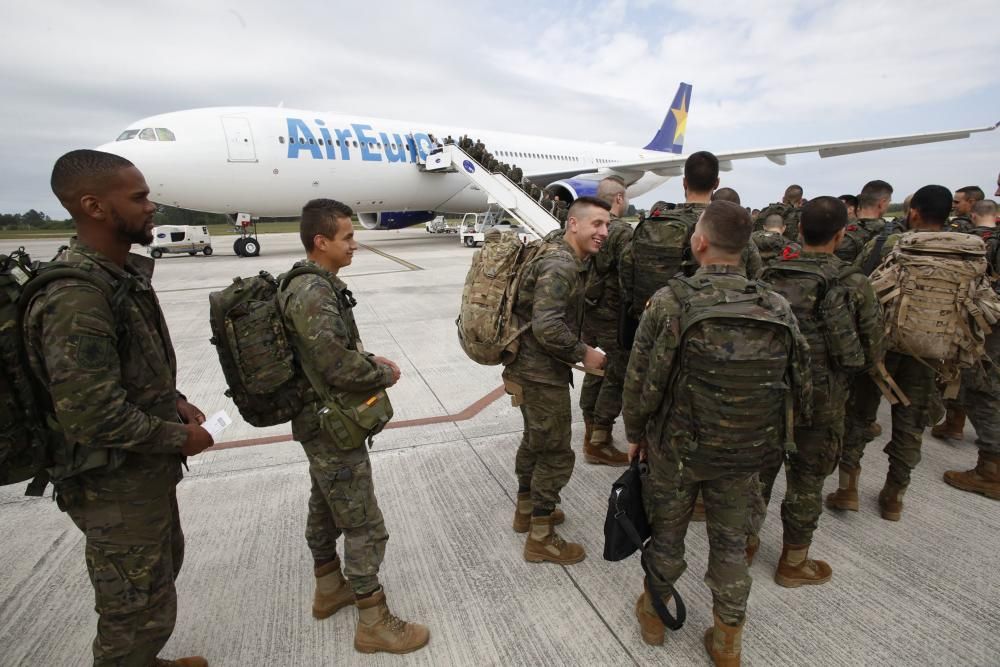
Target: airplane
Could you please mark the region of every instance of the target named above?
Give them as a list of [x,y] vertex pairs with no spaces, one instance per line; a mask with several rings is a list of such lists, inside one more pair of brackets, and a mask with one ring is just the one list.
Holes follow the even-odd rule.
[[[459,173],[432,173],[422,169],[436,142],[465,135],[480,140],[498,160],[520,167],[531,180],[566,202],[595,193],[598,181],[614,174],[625,180],[630,198],[645,194],[683,172],[683,148],[693,86],[682,82],[660,127],[646,146],[634,147],[302,110],[264,107],[223,107],[194,109],[156,115],[133,122],[113,141],[97,148],[129,159],[145,174],[154,202],[182,208],[231,215],[239,219],[298,216],[305,201],[322,196],[351,204],[366,229],[397,229],[431,221],[437,214],[486,211],[488,196]],[[734,161],[763,157],[783,166],[789,154],[816,153],[822,158],[902,146],[955,140],[997,128],[993,126],[950,131],[717,153],[722,171],[732,170]]]

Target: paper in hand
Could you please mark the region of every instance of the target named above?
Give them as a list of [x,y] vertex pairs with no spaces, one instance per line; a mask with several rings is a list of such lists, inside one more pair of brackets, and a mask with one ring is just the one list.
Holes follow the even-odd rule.
[[232,424],[232,420],[224,410],[220,410],[207,418],[205,422],[201,425],[205,430],[209,432],[213,439],[217,438],[228,426]]

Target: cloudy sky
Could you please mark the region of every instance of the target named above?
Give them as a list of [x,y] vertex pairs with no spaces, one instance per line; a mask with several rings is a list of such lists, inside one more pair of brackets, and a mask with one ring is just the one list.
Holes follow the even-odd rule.
[[[367,2],[149,0],[6,2],[0,14],[4,28],[0,48],[0,213],[39,209],[59,218],[65,215],[47,189],[52,162],[64,151],[108,142],[135,119],[161,112],[214,105],[278,105],[644,146],[658,127],[680,80],[694,84],[685,149],[726,150],[984,126],[1000,120],[1000,37],[996,4],[989,1],[864,0],[714,3],[699,0],[574,2]],[[791,156],[785,168],[760,160],[740,162],[722,180],[755,206],[775,200],[789,182],[802,183],[808,196],[854,192],[868,179],[885,178],[903,194],[931,181],[953,188],[976,183],[992,194],[1000,165],[1000,130],[957,142],[821,160],[812,156]],[[679,180],[672,180],[643,200],[682,198]]]

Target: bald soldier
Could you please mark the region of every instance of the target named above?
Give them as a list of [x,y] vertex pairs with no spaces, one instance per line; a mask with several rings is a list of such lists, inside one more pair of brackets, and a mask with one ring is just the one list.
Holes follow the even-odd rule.
[[627,455],[615,448],[611,434],[614,423],[621,411],[623,377],[628,358],[618,339],[618,329],[622,302],[619,275],[620,262],[632,234],[632,226],[620,219],[629,206],[625,183],[617,177],[608,177],[599,182],[596,196],[611,206],[607,239],[593,259],[586,294],[586,307],[583,329],[583,342],[603,350],[607,356],[604,376],[588,374],[583,381],[580,398],[580,407],[585,421],[584,459],[587,463],[620,466],[627,465]]
[[77,234],[57,259],[83,275],[54,279],[29,301],[25,319],[28,358],[58,430],[53,459],[60,462],[50,471],[58,504],[84,535],[86,564],[94,590],[98,624],[92,647],[94,666],[205,667],[208,661],[198,656],[167,661],[157,656],[172,634],[177,614],[176,580],[184,558],[184,542],[176,493],[184,457],[197,455],[214,443],[212,437],[201,425],[206,417],[176,389],[176,363],[169,332],[151,283],[153,260],[129,252],[132,244],[151,244],[155,204],[148,200],[149,189],[141,172],[123,157],[92,150],[76,150],[62,156],[53,166],[51,188],[72,217]]

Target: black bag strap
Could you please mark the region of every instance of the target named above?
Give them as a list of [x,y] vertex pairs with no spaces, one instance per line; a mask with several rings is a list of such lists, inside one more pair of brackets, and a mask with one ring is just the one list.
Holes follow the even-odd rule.
[[862,271],[866,276],[870,276],[875,269],[881,262],[881,252],[888,238],[896,229],[897,224],[894,219],[884,225],[883,229],[876,238],[872,251],[863,266]]
[[[618,524],[633,543],[640,551],[640,562],[645,574],[645,584],[651,595],[652,606],[665,626],[675,631],[682,628],[686,619],[686,607],[680,594],[672,585],[668,585],[669,590],[664,592],[652,581],[656,575],[655,570],[646,558],[646,548],[650,540],[644,544],[635,526],[624,510],[618,509],[614,517]],[[648,470],[647,466],[636,458],[631,462],[631,467],[636,468],[641,476],[647,474]],[[663,600],[665,596],[675,600],[676,616],[672,615]]]

